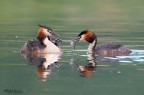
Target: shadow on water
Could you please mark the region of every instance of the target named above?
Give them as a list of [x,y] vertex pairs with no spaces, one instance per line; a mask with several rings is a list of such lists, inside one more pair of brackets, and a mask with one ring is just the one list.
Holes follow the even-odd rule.
[[37,54],[29,53],[27,54],[23,54],[24,57],[28,60],[30,65],[36,65],[37,67],[37,72],[38,78],[42,81],[46,81],[50,76],[51,78],[52,74],[56,73],[57,69],[60,68],[61,64],[60,65],[59,60],[61,56],[61,54]]
[[[60,65],[59,60],[61,56],[61,54],[38,54],[28,53],[26,54],[22,54],[24,57],[29,63],[29,65],[36,65],[37,67],[37,72],[38,78],[42,81],[47,81],[48,78],[52,76],[52,74],[53,74],[57,72],[57,68],[58,70],[61,66],[61,63]],[[80,71],[81,75],[79,76],[84,77],[91,77],[96,68],[97,63],[96,62],[96,56],[93,54],[89,54],[88,53],[87,58],[88,63],[84,65],[82,65],[75,63],[75,60],[74,62],[75,59],[71,59],[69,63],[70,63],[71,66],[75,68],[79,71]]]
[[88,60],[87,64],[83,65],[78,65],[80,64],[76,63],[74,58],[71,59],[69,63],[71,66],[77,68],[77,70],[79,70],[81,74],[80,76],[85,77],[91,77],[93,72],[96,70],[96,64],[97,66],[96,60],[96,56],[93,54],[88,54],[87,57],[87,62]]
[[132,53],[129,55],[125,56],[121,56],[109,57],[97,57],[98,61],[109,61],[107,60],[111,61],[109,60],[113,61],[116,61],[120,63],[128,63],[126,64],[131,63],[138,62],[139,63],[143,63],[144,61],[144,50],[132,50]]
[[[106,63],[105,65],[111,62],[116,64],[120,63],[129,64],[133,64],[134,62],[138,62],[139,64],[143,64],[144,60],[144,50],[132,50],[132,53],[130,55],[126,56],[121,56],[109,57],[99,56],[95,56],[95,54],[89,54],[83,55],[85,54],[79,54],[79,53],[83,53],[87,51],[85,50],[77,50],[75,51],[65,51],[66,54],[65,54],[67,57],[67,53],[71,53],[69,54],[72,55],[69,62],[70,66],[75,70],[79,71],[81,77],[87,77],[87,78],[91,77],[96,70],[97,66],[101,66],[101,63]],[[37,67],[37,72],[38,78],[42,81],[48,81],[46,80],[50,77],[59,70],[62,64],[59,63],[59,59],[60,59],[62,55],[60,54],[34,54],[30,53],[28,54],[23,54],[24,58],[29,61],[29,65],[36,65]],[[85,58],[87,58],[83,64],[79,64],[77,61],[77,58],[73,56],[79,56]],[[76,51],[77,53],[75,53]],[[81,61],[80,63],[82,63]]]
[[[104,56],[100,56],[96,55],[95,58],[96,58],[96,62],[100,62],[113,61],[117,61],[119,63],[135,63],[133,62],[143,63],[144,61],[144,50],[132,50],[132,53],[126,56],[114,56],[110,57]],[[82,52],[86,52],[88,50],[75,50],[75,51],[80,53],[78,54],[77,53],[74,55],[80,55],[78,56],[84,57],[88,57],[88,55],[82,54]]]
[[[91,77],[93,72],[97,71],[96,70],[96,67],[99,68],[99,66],[106,66],[104,67],[110,66],[115,64],[116,65],[120,64],[121,65],[132,65],[143,64],[144,60],[144,50],[132,50],[132,52],[130,55],[124,56],[107,57],[105,56],[96,56],[92,54],[86,54],[86,55],[81,52],[85,52],[88,50],[77,50],[70,52],[72,53],[76,52],[73,56],[70,60],[69,64],[74,68],[78,68],[76,69],[79,70],[82,74],[83,77]],[[84,59],[87,58],[87,60],[84,60],[88,62],[88,64],[82,63],[85,64],[84,66],[78,64],[78,61],[79,61],[78,57],[74,57],[74,56],[78,56],[83,57],[80,59]],[[120,73],[120,71],[116,72],[119,73]],[[81,63],[83,62],[79,62],[80,63]]]

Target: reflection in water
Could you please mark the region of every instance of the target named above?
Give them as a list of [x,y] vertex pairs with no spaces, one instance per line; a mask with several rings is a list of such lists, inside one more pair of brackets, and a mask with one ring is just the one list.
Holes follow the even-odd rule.
[[98,55],[97,60],[100,61],[110,61],[111,60],[112,61],[116,61],[122,63],[135,63],[133,62],[142,63],[144,62],[144,50],[132,50],[132,53],[130,55],[126,56],[122,56],[108,57],[99,57]]
[[[96,61],[101,63],[102,62],[108,62],[111,61],[109,62],[113,61],[117,61],[119,63],[132,63],[136,62],[142,64],[144,63],[144,50],[132,50],[132,53],[130,55],[124,56],[117,56],[113,57],[101,56],[96,56]],[[78,52],[83,52],[87,50],[74,50]],[[83,54],[79,55],[84,57],[88,55],[86,55],[84,54],[83,56]]]
[[32,53],[28,53],[30,54],[25,55],[27,54],[23,54],[23,55],[30,63],[31,64],[37,65],[37,70],[38,78],[42,81],[46,81],[48,77],[50,77],[57,69],[55,68],[59,68],[61,65],[62,64],[58,63],[58,61],[60,58],[61,54],[35,54],[35,55]]
[[[130,55],[126,56],[117,56],[113,57],[97,56],[92,55],[94,54],[89,54],[85,55],[81,54],[81,52],[83,52],[86,50],[74,50],[78,52],[79,52],[79,54],[78,55],[83,57],[84,59],[86,55],[87,56],[88,62],[88,64],[84,66],[79,65],[76,60],[76,58],[72,58],[70,61],[70,65],[74,68],[78,68],[79,70],[82,74],[81,76],[86,77],[91,77],[93,72],[96,68],[97,64],[96,62],[100,63],[99,66],[110,66],[109,63],[113,63],[115,64],[119,63],[124,64],[132,64],[136,63],[139,64],[143,64],[144,62],[144,50],[132,50],[132,53]],[[113,71],[117,73],[115,74],[119,74],[122,72],[118,69],[117,71]],[[102,65],[100,64],[103,63]],[[103,65],[104,64],[106,65]]]
[[75,64],[77,63],[73,60],[75,59],[71,59],[70,63],[73,67],[75,65],[81,73],[81,76],[84,77],[91,77],[93,72],[95,71],[97,63],[96,64],[96,60],[95,55],[90,53],[90,54],[87,55],[88,59],[87,57],[88,62],[89,63],[83,66],[84,65]]

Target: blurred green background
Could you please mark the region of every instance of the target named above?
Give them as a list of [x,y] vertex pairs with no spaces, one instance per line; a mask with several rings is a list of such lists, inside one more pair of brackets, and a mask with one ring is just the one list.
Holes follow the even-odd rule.
[[7,0],[0,0],[0,35],[1,41],[0,39],[1,46],[9,46],[10,44],[10,47],[14,45],[14,48],[19,47],[19,49],[22,44],[22,42],[24,42],[30,39],[35,38],[37,34],[36,33],[38,28],[37,24],[43,24],[48,26],[52,28],[61,35],[63,36],[60,37],[64,40],[70,40],[75,36],[80,32],[85,29],[90,29],[94,31],[97,35],[98,37],[98,42],[102,42],[113,41],[128,45],[134,49],[140,48],[141,49],[143,48],[144,22],[144,5],[143,7],[144,1],[142,0],[87,0],[33,0],[15,0],[11,1]]

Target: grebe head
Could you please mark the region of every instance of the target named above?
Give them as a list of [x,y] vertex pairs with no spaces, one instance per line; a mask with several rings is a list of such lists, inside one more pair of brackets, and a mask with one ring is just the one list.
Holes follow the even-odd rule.
[[74,39],[75,42],[82,41],[86,41],[90,43],[91,43],[98,38],[96,36],[94,33],[94,32],[91,31],[87,29],[87,30],[82,31],[78,36],[76,39]]
[[38,35],[37,39],[41,40],[40,41],[46,38],[47,36],[48,38],[51,37],[58,36],[51,28],[44,25],[38,25],[39,27],[38,31]]
[[37,25],[39,26],[37,39],[40,41],[41,41],[41,42],[44,46],[48,46],[46,44],[47,40],[51,41],[51,42],[55,41],[55,43],[60,44],[62,42],[58,37],[59,35],[54,32],[51,28],[44,25]]

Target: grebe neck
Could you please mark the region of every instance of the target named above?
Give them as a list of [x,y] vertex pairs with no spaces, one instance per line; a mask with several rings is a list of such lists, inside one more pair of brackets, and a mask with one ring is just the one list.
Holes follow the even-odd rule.
[[94,54],[95,53],[96,43],[97,43],[96,39],[91,43],[89,44],[88,48],[88,52],[86,53],[90,54]]
[[48,50],[48,53],[61,53],[61,49],[58,47],[47,38],[46,37],[43,41],[43,42],[46,47],[45,49]]

